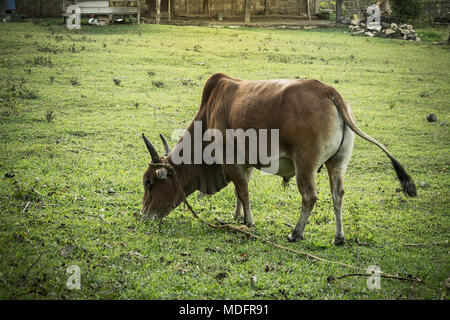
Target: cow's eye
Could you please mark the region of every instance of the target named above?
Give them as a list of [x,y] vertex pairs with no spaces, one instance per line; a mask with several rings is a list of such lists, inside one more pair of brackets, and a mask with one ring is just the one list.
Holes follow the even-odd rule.
[[152,185],[152,184],[151,180],[146,180],[144,184],[145,188],[148,190],[150,190]]

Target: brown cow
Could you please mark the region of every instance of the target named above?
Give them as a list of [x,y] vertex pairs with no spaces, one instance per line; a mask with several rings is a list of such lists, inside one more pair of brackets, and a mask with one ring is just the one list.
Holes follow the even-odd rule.
[[[207,81],[204,87],[200,108],[187,130],[192,135],[194,131],[194,121],[201,122],[203,130],[214,128],[225,134],[226,129],[279,129],[279,169],[276,174],[287,180],[295,175],[299,192],[302,196],[302,207],[299,220],[295,228],[288,237],[289,242],[302,239],[305,226],[317,199],[315,179],[316,172],[325,164],[328,170],[336,220],[335,244],[339,245],[345,242],[342,223],[342,202],[344,193],[343,180],[351,155],[353,147],[354,133],[376,145],[384,151],[391,161],[405,194],[413,197],[417,196],[415,184],[400,164],[388,151],[384,146],[358,128],[353,120],[351,108],[334,88],[316,80],[271,80],[249,81],[232,78],[223,74],[214,74]],[[197,190],[209,194],[213,194],[225,187],[230,181],[234,183],[237,200],[234,216],[239,219],[243,214],[245,223],[249,228],[254,226],[249,200],[248,183],[252,169],[262,167],[260,163],[228,164],[177,164],[173,161],[175,150],[171,152],[166,140],[161,135],[166,151],[165,156],[160,157],[148,139],[142,135],[151,156],[152,160],[143,178],[145,192],[143,202],[142,214],[147,218],[160,219],[165,217],[189,195]],[[174,148],[183,142],[183,136]],[[233,142],[224,140],[224,145]]]

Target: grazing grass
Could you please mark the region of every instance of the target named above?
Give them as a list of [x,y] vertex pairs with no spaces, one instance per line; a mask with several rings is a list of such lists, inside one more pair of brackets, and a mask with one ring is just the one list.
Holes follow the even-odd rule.
[[[0,23],[0,258],[0,298],[7,299],[129,299],[440,299],[450,272],[448,245],[405,247],[409,243],[439,243],[447,241],[450,229],[449,210],[449,84],[450,54],[447,46],[431,45],[432,41],[446,38],[446,30],[418,29],[422,42],[353,37],[341,29],[309,31],[132,25],[90,27],[69,31],[64,26],[51,23]],[[426,285],[382,278],[380,290],[369,290],[364,277],[350,277],[328,283],[330,274],[336,278],[353,270],[310,260],[228,231],[211,229],[197,221],[181,205],[160,224],[136,221],[133,215],[139,212],[143,194],[142,177],[150,158],[139,135],[144,132],[162,152],[158,133],[170,137],[173,130],[186,127],[197,111],[204,82],[215,71],[246,79],[316,78],[337,88],[354,109],[356,121],[362,129],[386,145],[420,186],[417,199],[406,199],[397,189],[399,185],[388,159],[377,147],[357,137],[351,163],[346,176],[346,195],[344,201],[344,228],[347,239],[346,247],[333,247],[335,225],[326,169],[317,176],[319,199],[305,231],[305,241],[287,244],[285,237],[299,217],[301,198],[293,182],[283,191],[280,178],[254,173],[250,185],[251,203],[256,225],[255,233],[276,243],[314,254],[323,258],[362,267],[377,265],[386,273],[419,277]],[[190,196],[189,201],[204,219],[213,222],[216,216],[230,222],[235,199],[231,185],[212,197]],[[81,271],[81,290],[69,290],[67,267],[76,264]],[[430,112],[437,115],[438,121],[429,124],[425,118]]]

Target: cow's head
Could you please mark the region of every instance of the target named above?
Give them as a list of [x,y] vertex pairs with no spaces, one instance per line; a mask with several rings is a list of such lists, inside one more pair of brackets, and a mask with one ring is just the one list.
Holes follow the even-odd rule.
[[142,137],[149,152],[151,157],[151,161],[143,177],[144,194],[142,210],[143,217],[153,220],[158,220],[163,218],[169,214],[183,199],[182,196],[182,192],[177,185],[174,175],[173,168],[167,161],[167,157],[170,153],[170,149],[168,144],[164,137],[160,134],[160,136],[165,148],[165,155],[160,157],[155,149],[148,139],[142,133]]

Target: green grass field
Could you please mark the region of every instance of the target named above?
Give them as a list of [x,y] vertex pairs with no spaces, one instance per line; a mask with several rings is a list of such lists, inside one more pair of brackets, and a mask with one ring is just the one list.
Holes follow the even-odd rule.
[[[0,299],[411,299],[439,299],[445,290],[444,282],[450,275],[449,246],[441,244],[450,238],[449,197],[450,185],[449,168],[450,52],[448,48],[430,43],[447,37],[447,29],[419,29],[420,42],[352,37],[343,29],[304,31],[139,25],[88,27],[71,31],[51,21],[32,23],[0,23]],[[286,236],[299,217],[302,200],[293,180],[285,191],[279,178],[254,172],[250,185],[250,198],[256,225],[255,233],[276,243],[332,260],[365,268],[376,264],[383,272],[421,278],[425,284],[381,278],[381,289],[369,290],[364,277],[349,277],[331,282],[326,279],[331,275],[336,278],[354,271],[327,263],[315,262],[232,232],[211,229],[197,221],[181,205],[161,223],[135,221],[134,215],[140,211],[143,194],[142,177],[150,158],[140,136],[143,131],[162,152],[158,133],[170,137],[174,129],[186,127],[198,109],[204,82],[215,71],[246,79],[315,78],[336,87],[353,108],[357,125],[382,143],[398,158],[418,185],[418,198],[408,199],[398,191],[399,185],[388,158],[374,145],[356,137],[354,152],[346,177],[346,195],[344,199],[344,229],[348,240],[344,248],[332,245],[335,226],[327,173],[324,169],[317,177],[319,199],[305,231],[305,241],[287,244]],[[214,222],[216,217],[231,222],[235,199],[232,184],[212,197],[189,196],[189,201],[205,220]],[[72,265],[80,267],[81,289],[69,290],[67,268]],[[438,121],[430,124],[426,119],[428,113],[437,114]],[[412,243],[439,244],[415,247],[404,246]]]

